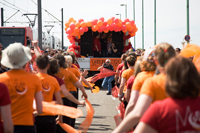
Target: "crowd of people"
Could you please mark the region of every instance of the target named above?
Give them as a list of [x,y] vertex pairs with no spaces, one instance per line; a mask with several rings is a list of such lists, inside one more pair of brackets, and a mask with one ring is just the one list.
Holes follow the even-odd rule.
[[[121,122],[112,133],[117,133],[130,132],[134,130],[135,133],[152,133],[193,132],[197,133],[199,128],[199,114],[200,108],[197,106],[200,101],[199,95],[200,91],[200,76],[195,66],[192,61],[193,58],[184,58],[178,54],[182,51],[178,48],[174,49],[173,46],[167,43],[162,43],[147,50],[138,50],[134,51],[130,50],[120,56],[122,63],[117,66],[116,75],[105,77],[102,83],[102,87],[108,89],[107,95],[112,95],[112,80],[119,87],[119,91],[118,95],[119,99],[124,105],[125,113]],[[88,73],[87,70],[80,72],[80,67],[76,61],[76,58],[73,52],[55,51],[51,51],[47,50],[42,54],[37,45],[37,41],[33,41],[33,49],[26,47],[19,43],[13,43],[3,50],[2,44],[0,47],[0,59],[1,63],[0,76],[0,108],[2,121],[0,121],[0,133],[56,133],[66,133],[56,122],[62,122],[67,124],[74,128],[75,124],[75,119],[59,115],[55,116],[42,112],[43,106],[41,101],[50,102],[54,101],[59,104],[77,108],[77,105],[85,105],[85,101],[78,101],[78,90],[86,100],[88,96],[82,83],[83,82],[90,88],[92,93],[92,87],[85,78]],[[93,50],[97,56],[102,55],[109,58],[109,51],[112,55],[115,50],[109,50],[116,47],[112,43],[108,45],[107,41],[112,42],[108,36],[107,40],[104,33],[101,37],[97,34],[96,39],[101,38],[101,45],[105,43],[105,47],[95,46]],[[114,72],[110,59],[106,59],[104,63],[97,70],[104,68]]]

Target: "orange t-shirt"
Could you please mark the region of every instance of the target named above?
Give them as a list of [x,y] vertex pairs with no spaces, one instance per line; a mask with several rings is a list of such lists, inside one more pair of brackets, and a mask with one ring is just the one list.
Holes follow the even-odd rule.
[[[56,80],[57,79],[45,73],[39,73],[35,75],[38,76],[42,84],[42,88],[43,88],[42,92],[43,96],[45,102],[49,102],[53,101],[53,94],[56,92],[60,91],[60,87],[58,81]],[[41,115],[43,116],[44,115],[50,115],[46,113],[42,113]]]
[[74,64],[72,64],[72,67],[78,70],[79,68]]
[[156,71],[152,71],[146,72],[148,71],[142,71],[144,72],[140,72],[136,77],[133,84],[132,89],[133,90],[140,91],[143,84],[146,79],[153,76],[155,72]]
[[[74,85],[72,85],[78,81],[78,80],[74,74],[68,70],[64,69],[65,68],[60,68],[60,72],[55,76],[57,76],[63,79],[65,83],[66,87],[68,90],[69,91],[77,91],[76,87]],[[61,92],[61,96],[64,97],[66,97],[62,94]]]
[[37,76],[35,74],[29,73],[24,70],[10,70],[10,71],[0,74],[0,76],[1,82],[7,85],[10,94],[11,100],[11,109],[13,124],[16,125],[32,126],[34,125],[33,120],[33,100],[37,92],[42,91],[42,86],[41,82]]
[[142,86],[141,91],[140,89],[140,94],[145,94],[151,97],[152,97],[153,100],[152,103],[155,101],[160,100],[162,100],[168,97],[165,91],[165,83],[166,75],[162,73],[160,74],[155,76],[147,79]]
[[126,90],[126,87],[128,79],[133,75],[134,71],[134,69],[126,69],[128,70],[124,70],[122,73],[122,76],[120,76],[126,79],[126,81],[125,86],[123,91],[125,94]]
[[81,74],[80,73],[78,70],[79,69],[73,68],[69,67],[71,68],[66,68],[66,70],[68,70],[72,72],[77,78],[80,77]]

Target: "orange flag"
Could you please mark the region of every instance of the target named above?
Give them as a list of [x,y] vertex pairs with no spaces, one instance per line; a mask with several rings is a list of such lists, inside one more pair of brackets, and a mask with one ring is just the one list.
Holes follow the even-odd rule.
[[76,130],[72,127],[67,124],[63,123],[58,122],[60,123],[59,124],[63,130],[64,130],[69,133],[81,133],[81,131],[78,131]]
[[94,86],[95,89],[92,90],[93,93],[98,93],[100,89],[98,86]]
[[79,130],[83,131],[83,133],[86,133],[90,126],[92,122],[94,113],[95,112],[92,106],[88,100],[86,99],[85,98],[86,101],[87,115],[85,119],[81,124],[79,128]]
[[180,54],[182,56],[187,58],[195,55],[199,55],[200,53],[200,47],[198,45],[192,44],[187,44],[185,48],[183,49],[182,50]]
[[82,110],[71,107],[66,106],[62,105],[59,105],[52,102],[51,103],[47,102],[42,101],[44,102],[42,102],[43,107],[43,111],[44,113],[48,113],[50,115],[61,115],[66,116],[72,118],[77,118],[81,116],[83,116]]

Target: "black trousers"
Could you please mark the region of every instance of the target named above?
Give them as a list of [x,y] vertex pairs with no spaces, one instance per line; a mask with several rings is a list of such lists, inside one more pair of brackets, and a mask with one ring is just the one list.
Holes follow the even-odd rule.
[[56,116],[38,116],[35,118],[35,122],[36,128],[37,133],[56,133],[56,120],[55,122]]
[[35,130],[36,132],[35,127],[36,126],[20,126],[22,125],[18,126],[20,125],[15,125],[14,128],[14,133],[36,133]]
[[[65,123],[69,125],[74,128],[75,126],[75,119],[69,117],[63,116],[63,123]],[[77,104],[76,104],[72,102],[66,98],[62,98],[63,102],[63,106],[64,105],[77,108]],[[56,133],[67,133],[58,125],[57,124],[57,129]],[[70,91],[71,94],[77,99],[78,99],[78,95],[77,91]]]

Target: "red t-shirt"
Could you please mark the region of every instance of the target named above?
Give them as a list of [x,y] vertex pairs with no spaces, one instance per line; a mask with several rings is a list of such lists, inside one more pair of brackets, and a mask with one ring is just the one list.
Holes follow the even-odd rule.
[[200,129],[200,106],[198,106],[200,102],[200,97],[192,99],[189,98],[181,100],[177,99],[168,98],[162,101],[157,101],[152,104],[148,109],[143,116],[140,121],[141,121],[147,124],[156,130],[160,133],[186,133],[197,133],[197,131],[194,131]]
[[134,83],[135,78],[136,77],[132,76],[127,80],[127,89],[132,89],[133,81]]
[[125,69],[122,69],[119,75],[121,78],[122,73]]
[[124,65],[124,63],[120,63],[117,67],[116,71],[121,71]]
[[65,84],[63,79],[59,77],[52,75],[50,75],[56,78],[59,84],[60,87],[62,85]]
[[[93,44],[93,51],[96,51],[101,52],[101,44],[98,38],[95,38]],[[96,48],[97,45],[98,51]],[[95,45],[96,45],[96,46],[95,47]]]
[[[4,106],[12,103],[11,102],[11,101],[7,86],[5,84],[1,83],[0,84],[0,106]],[[3,133],[4,131],[3,127],[3,123],[1,119],[1,113],[0,115],[0,133]]]

